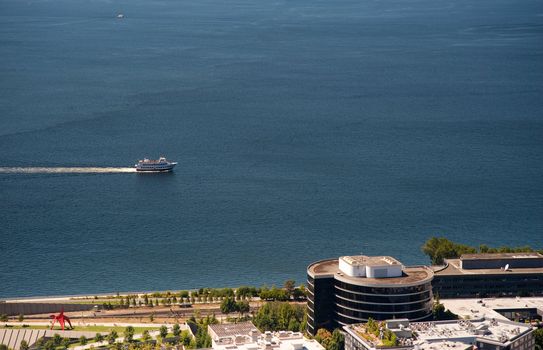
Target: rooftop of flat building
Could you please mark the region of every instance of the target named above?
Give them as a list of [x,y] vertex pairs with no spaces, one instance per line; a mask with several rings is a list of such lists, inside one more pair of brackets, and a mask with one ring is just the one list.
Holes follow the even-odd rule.
[[339,257],[349,264],[355,266],[372,266],[393,265],[402,265],[399,261],[392,257],[388,256],[372,256],[359,255],[355,256],[345,256]]
[[[441,349],[441,347],[435,348],[436,344],[447,344],[454,349],[465,349],[476,340],[487,343],[503,345],[508,344],[515,339],[532,331],[532,327],[526,324],[504,320],[489,318],[479,318],[481,319],[467,320],[441,321],[429,322],[413,322],[409,323],[404,327],[393,330],[398,336],[399,346],[405,346],[405,348],[416,347],[423,349]],[[375,336],[368,337],[364,325],[360,324],[356,324],[343,327],[346,331],[359,337],[361,341],[373,343],[370,345],[383,345],[377,340]],[[387,346],[379,346],[384,350]]]
[[467,319],[472,319],[484,317],[489,318],[493,318],[507,320],[507,318],[500,313],[501,310],[511,310],[536,309],[538,313],[543,313],[543,297],[501,297],[499,298],[476,298],[454,299],[441,299],[442,304],[449,310],[460,317]]
[[498,259],[543,259],[543,255],[536,252],[522,252],[518,253],[483,253],[467,254],[463,254],[460,256],[460,260],[475,259],[483,260]]
[[[325,350],[323,346],[313,339],[308,339],[304,337],[302,333],[298,332],[286,331],[258,333],[258,337],[248,336],[251,331],[251,326],[255,328],[251,322],[245,322],[241,328],[236,325],[211,325],[208,327],[218,326],[213,329],[218,330],[223,336],[217,342],[214,338],[213,350]],[[233,334],[236,329],[242,332]],[[226,327],[227,329],[223,331],[224,326],[233,326],[231,327]]]
[[503,268],[499,268],[465,269],[461,268],[461,259],[446,259],[446,265],[442,266],[433,266],[432,268],[436,276],[441,276],[468,275],[484,275],[507,274],[528,274],[526,273],[543,274],[543,268],[531,267],[533,268],[509,268],[506,270]]
[[261,336],[261,332],[256,328],[252,322],[240,322],[233,324],[212,324],[208,327],[215,333],[216,337],[220,338],[241,335],[249,335],[253,332],[256,332],[256,336]]
[[472,337],[481,340],[486,340],[501,344],[506,344],[519,336],[519,335],[529,333],[533,328],[529,325],[505,320],[481,318],[473,320],[441,321],[433,322],[422,322],[412,323],[410,327],[416,334],[418,342],[432,342],[440,340],[444,341],[447,340],[455,341]]
[[353,277],[347,275],[341,272],[339,268],[339,262],[337,258],[315,262],[308,267],[308,274],[316,278],[333,277],[351,284],[367,286],[387,287],[387,285],[395,285],[406,286],[419,284],[427,281],[430,282],[434,275],[433,270],[425,266],[416,266],[404,267],[402,276],[398,277],[379,278]]

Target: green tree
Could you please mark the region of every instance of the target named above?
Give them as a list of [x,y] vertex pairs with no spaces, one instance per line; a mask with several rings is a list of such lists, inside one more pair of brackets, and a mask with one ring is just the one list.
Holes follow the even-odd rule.
[[229,314],[229,313],[237,311],[237,307],[236,303],[233,298],[229,297],[226,297],[221,303],[220,308],[221,312],[225,314]]
[[43,337],[42,337],[38,339],[34,345],[38,348],[42,348],[43,347],[45,342],[45,338]]
[[7,322],[9,319],[7,314],[0,314],[0,322]]
[[20,350],[28,350],[29,348],[29,346],[26,340],[22,340],[20,343]]
[[104,336],[102,334],[98,333],[97,332],[94,338],[94,341],[97,342],[102,342],[104,340]]
[[299,287],[294,290],[293,294],[293,298],[296,300],[298,300],[305,299],[307,295],[306,296],[306,292],[307,294],[305,286],[302,283]]
[[134,327],[133,327],[129,325],[129,326],[126,327],[124,333],[124,341],[128,343],[131,343],[133,340],[134,334],[135,332]]
[[436,320],[453,320],[458,319],[458,316],[450,311],[451,310],[446,310],[444,305],[440,302],[439,297],[436,297],[433,304],[432,309],[433,319]]
[[0,344],[0,350],[9,350],[7,346],[8,345],[3,344]]
[[319,328],[315,336],[315,340],[317,340],[321,345],[327,349],[329,343],[332,338],[332,334],[326,329],[322,328],[320,330]]
[[79,343],[82,345],[86,345],[88,341],[87,342],[87,338],[83,335],[79,338]]
[[539,328],[533,332],[535,341],[535,346],[537,350],[543,350],[543,328]]
[[56,346],[60,346],[62,341],[62,337],[59,334],[55,333],[52,340],[53,340],[54,345]]
[[147,342],[151,340],[153,338],[150,335],[149,331],[148,330],[144,330],[142,334],[142,337],[141,338],[143,342]]
[[51,339],[44,344],[44,349],[47,350],[53,350],[55,349],[57,345],[55,343],[53,339]]
[[22,313],[18,315],[18,322],[23,322],[24,320],[24,313],[23,315]]
[[339,329],[336,328],[333,332],[329,343],[328,346],[327,350],[344,350],[345,346],[345,339],[343,333],[341,333]]
[[458,258],[461,254],[472,253],[476,253],[477,251],[475,248],[460,244],[454,243],[443,237],[431,237],[421,248],[424,253],[430,257],[432,264],[436,265],[440,265],[444,263],[444,259]]
[[240,301],[236,302],[236,309],[242,316],[246,313],[250,311],[250,305],[248,301]]
[[117,332],[114,330],[112,330],[107,336],[107,340],[109,344],[111,344],[115,343],[116,339],[118,336]]
[[263,331],[275,331],[288,329],[289,325],[293,331],[296,324],[300,330],[304,330],[303,322],[306,321],[305,316],[306,318],[305,306],[295,304],[291,304],[287,302],[268,302],[263,305],[254,316],[253,321],[256,327]]
[[177,322],[175,325],[174,323],[173,330],[173,334],[175,337],[179,337],[181,332],[180,326]]
[[284,287],[286,292],[289,298],[293,295],[295,288],[295,281],[293,280],[287,280],[286,282],[285,280]]
[[61,344],[62,348],[67,349],[69,346],[71,342],[70,338],[66,337],[62,339]]
[[161,339],[165,339],[168,333],[168,330],[166,326],[162,325],[159,329],[159,331]]
[[[507,253],[530,252],[537,251],[528,246],[512,247],[505,246],[497,248],[490,247],[486,245],[482,244],[477,248],[466,245],[453,242],[443,237],[432,237],[424,243],[421,249],[424,253],[430,257],[432,264],[440,265],[444,263],[444,259],[448,259],[459,258],[462,254],[475,253]],[[543,251],[539,249],[538,253],[543,253]]]
[[189,346],[191,342],[192,338],[188,330],[183,330],[180,335],[180,343],[185,346]]

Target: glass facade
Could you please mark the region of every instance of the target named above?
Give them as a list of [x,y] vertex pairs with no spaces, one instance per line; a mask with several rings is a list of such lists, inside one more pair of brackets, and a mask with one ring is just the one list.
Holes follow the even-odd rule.
[[481,297],[518,296],[543,296],[543,274],[511,274],[507,275],[503,274],[497,275],[482,274],[472,275],[450,275],[442,276],[436,274],[432,283],[434,289],[434,293],[444,298]]
[[333,277],[325,278],[320,278],[314,279],[308,275],[308,326],[308,332],[314,335],[321,328],[332,329],[335,327],[334,318],[334,281]]

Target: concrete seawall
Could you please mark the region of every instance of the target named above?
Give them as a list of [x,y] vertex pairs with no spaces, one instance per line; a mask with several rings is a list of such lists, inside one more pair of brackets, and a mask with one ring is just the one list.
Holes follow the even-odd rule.
[[38,314],[53,313],[58,313],[62,309],[67,312],[78,311],[85,311],[93,309],[94,305],[90,304],[73,304],[51,303],[0,303],[0,314],[6,314],[9,316],[13,316],[21,314],[26,315]]

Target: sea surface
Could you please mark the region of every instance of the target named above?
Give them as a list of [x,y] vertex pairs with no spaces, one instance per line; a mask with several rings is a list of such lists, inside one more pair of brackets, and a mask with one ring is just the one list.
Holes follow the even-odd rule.
[[[419,246],[433,234],[471,245],[530,245],[543,249],[543,1],[535,0],[0,0],[0,297],[277,284],[289,278],[304,282],[306,266],[312,261],[349,254],[392,255],[406,264],[428,263]],[[137,174],[129,169],[138,159],[162,155],[180,163],[173,174]]]

